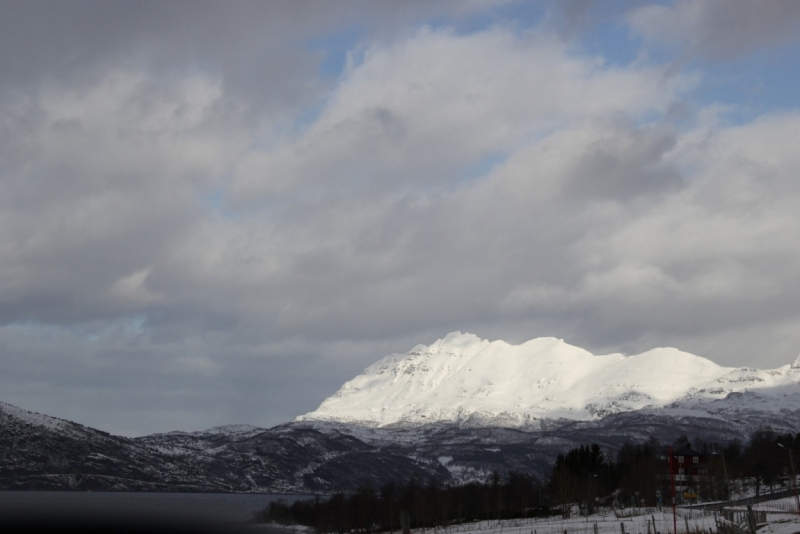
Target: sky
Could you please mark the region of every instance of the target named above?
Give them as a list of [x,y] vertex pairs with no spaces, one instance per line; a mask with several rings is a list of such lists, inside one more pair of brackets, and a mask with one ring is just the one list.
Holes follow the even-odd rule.
[[228,424],[276,425],[307,413],[373,361],[460,331],[515,343],[550,335],[599,354],[672,346],[728,366],[774,368],[791,363],[800,351],[800,3],[793,0],[619,1],[297,1],[0,1],[0,401],[127,436]]

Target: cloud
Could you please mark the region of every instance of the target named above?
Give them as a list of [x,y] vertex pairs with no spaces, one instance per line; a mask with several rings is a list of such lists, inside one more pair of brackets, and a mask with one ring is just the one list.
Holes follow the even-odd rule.
[[[517,343],[538,336],[558,336],[596,352],[637,351],[668,344],[730,364],[777,366],[793,360],[800,341],[796,246],[799,236],[796,141],[800,120],[795,112],[778,111],[748,122],[728,123],[733,107],[703,106],[695,99],[702,73],[675,70],[670,61],[615,63],[566,43],[556,34],[503,19],[468,31],[456,24],[485,8],[478,3],[403,3],[403,7],[327,2],[309,14],[292,5],[245,3],[233,10],[203,3],[183,18],[180,4],[144,4],[143,14],[131,13],[132,3],[96,12],[102,24],[82,23],[97,5],[26,7],[14,17],[26,31],[61,17],[52,38],[15,54],[1,47],[0,58],[13,74],[0,87],[0,386],[6,401],[129,434],[239,422],[273,425],[310,409],[376,358],[461,330]],[[708,10],[679,2],[656,13],[671,24],[710,25]],[[312,39],[329,40],[345,64],[341,73],[318,72],[322,54]],[[657,38],[652,10],[636,10],[630,18],[649,43]],[[693,50],[713,58],[745,49],[721,42],[719,51],[699,39]],[[747,47],[774,42],[747,37]],[[746,35],[761,34],[759,18]]]
[[534,32],[519,37],[506,28],[498,27],[470,35],[457,35],[450,31],[425,29],[409,39],[390,45],[377,44],[350,60],[350,66],[316,121],[297,138],[282,142],[275,151],[257,151],[242,161],[235,191],[240,196],[269,195],[290,186],[324,187],[328,184],[355,184],[366,189],[419,186],[424,187],[460,179],[469,167],[492,155],[506,156],[530,138],[543,135],[570,121],[618,113],[636,116],[646,111],[665,111],[677,93],[691,85],[691,77],[669,76],[659,67],[608,68],[590,58],[572,57],[561,43]]
[[629,15],[629,21],[633,29],[647,40],[681,48],[686,54],[700,56],[712,59],[729,59],[763,47],[769,47],[797,40],[797,30],[800,25],[800,5],[790,0],[781,0],[767,3],[761,2],[716,0],[697,2],[679,0],[669,5],[648,5],[635,8]]
[[[221,94],[218,82],[203,76],[192,76],[167,86],[138,73],[112,71],[92,86],[84,88],[47,87],[27,99],[7,102],[1,111],[11,122],[3,134],[2,165],[5,178],[0,183],[0,209],[4,223],[0,232],[0,250],[4,259],[0,279],[0,315],[4,321],[37,320],[71,323],[106,318],[141,310],[142,299],[129,299],[133,288],[131,274],[152,268],[182,229],[198,220],[197,197],[229,166],[241,137],[220,135],[232,110],[220,105]],[[38,300],[48,305],[32,304]]]
[[[672,336],[674,344],[691,349],[683,337],[707,335],[718,340],[719,349],[709,349],[713,342],[704,342],[705,351],[714,351],[716,358],[742,364],[748,357],[744,349],[737,357],[725,338],[734,326],[751,329],[761,323],[765,331],[790,318],[796,324],[800,310],[793,304],[797,287],[792,270],[796,260],[787,245],[799,236],[800,222],[791,208],[798,201],[796,184],[791,175],[797,158],[786,140],[795,135],[800,124],[796,115],[774,115],[743,126],[686,132],[663,158],[664,164],[682,170],[683,186],[643,205],[631,205],[632,209],[598,212],[602,217],[592,220],[592,227],[574,246],[586,268],[580,281],[566,295],[579,306],[594,308],[590,322],[608,330],[608,323],[658,325],[665,340]],[[771,356],[774,366],[782,361]]]

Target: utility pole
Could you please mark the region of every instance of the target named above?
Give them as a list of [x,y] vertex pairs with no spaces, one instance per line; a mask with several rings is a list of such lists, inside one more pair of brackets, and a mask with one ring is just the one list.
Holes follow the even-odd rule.
[[673,460],[672,447],[668,445],[669,467],[671,482],[672,499],[673,521],[673,534],[677,534],[676,508],[675,485],[673,464]]
[[728,474],[724,454],[724,452],[721,454],[715,451],[711,454],[721,457],[723,464],[726,486],[725,498],[730,500],[729,494],[730,492],[730,488]]
[[792,477],[792,485],[796,503],[799,516],[800,514],[800,499],[798,495],[796,484],[796,477],[793,462],[793,457],[792,450],[786,447],[782,443],[777,443],[777,445],[787,451],[788,451],[789,455]]

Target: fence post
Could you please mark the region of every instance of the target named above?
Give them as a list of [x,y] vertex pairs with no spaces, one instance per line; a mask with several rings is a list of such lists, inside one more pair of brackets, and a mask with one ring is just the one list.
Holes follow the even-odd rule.
[[748,504],[747,507],[747,512],[748,524],[751,534],[756,534],[756,523],[752,508],[752,505]]

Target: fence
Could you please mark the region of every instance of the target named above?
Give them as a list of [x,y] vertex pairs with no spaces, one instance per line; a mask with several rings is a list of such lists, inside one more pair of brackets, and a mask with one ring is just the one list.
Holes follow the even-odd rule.
[[749,519],[751,512],[753,517],[757,524],[762,524],[767,522],[767,512],[763,511],[757,511],[739,510],[723,509],[721,512],[721,516],[728,521],[738,524],[746,523]]
[[722,512],[699,508],[677,508],[676,512],[679,517],[676,525],[673,524],[672,511],[669,507],[661,510],[644,508],[620,510],[606,509],[589,517],[573,517],[566,519],[556,516],[541,518],[520,518],[516,519],[483,521],[453,525],[431,529],[414,531],[414,534],[673,534],[673,527],[677,526],[677,534],[756,534],[756,529],[767,522],[770,513],[783,514],[788,512],[770,512],[762,510],[753,510],[752,505],[750,514],[745,507],[739,509],[726,507]]
[[[414,534],[580,534],[673,534],[673,521],[671,512],[651,510],[645,514],[645,509],[636,509],[642,515],[627,516],[623,511],[623,517],[617,517],[612,509],[589,517],[574,517],[566,520],[558,517],[483,521],[446,527],[426,532],[416,530]],[[715,525],[714,520],[710,515],[694,514],[698,516],[694,519],[684,518],[678,522],[678,534],[713,534]]]
[[772,500],[760,502],[757,506],[760,508],[763,507],[770,508],[781,511],[791,513],[798,513],[797,504],[794,499],[781,499],[779,500]]

